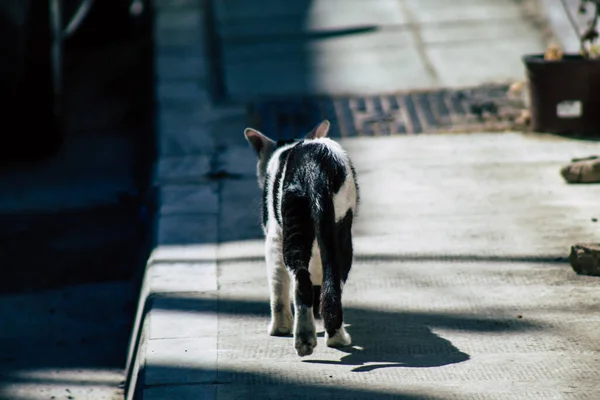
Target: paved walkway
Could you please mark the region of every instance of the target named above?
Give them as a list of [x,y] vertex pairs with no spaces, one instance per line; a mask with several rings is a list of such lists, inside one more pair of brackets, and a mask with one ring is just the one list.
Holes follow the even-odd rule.
[[[267,336],[268,303],[262,234],[259,227],[260,195],[256,182],[254,157],[242,135],[247,119],[244,106],[214,107],[207,93],[211,75],[201,66],[202,8],[192,0],[158,1],[157,36],[159,119],[161,154],[155,178],[160,190],[156,248],[148,264],[129,356],[127,399],[339,398],[474,399],[598,399],[600,320],[595,312],[600,297],[597,278],[576,276],[565,259],[573,242],[596,240],[599,186],[568,186],[557,171],[570,158],[600,152],[600,144],[537,135],[501,134],[432,135],[343,140],[343,144],[354,159],[362,190],[362,204],[355,229],[356,260],[344,297],[348,330],[354,338],[353,348],[338,350],[325,347],[321,329],[315,354],[305,358],[296,357],[291,339]],[[254,46],[234,54],[251,56],[246,79],[226,68],[228,93],[236,100],[267,93],[302,91],[286,67],[260,75]],[[238,12],[235,0],[216,10],[222,21],[218,28],[226,32],[226,18],[270,17],[272,2],[265,2],[264,8]],[[377,11],[336,12],[316,0],[312,7],[323,7],[314,24],[333,24],[340,14],[377,20]],[[263,27],[266,35],[278,34],[285,43],[286,20],[269,19],[235,27],[239,30]],[[394,19],[394,3],[418,10],[427,3],[434,15],[433,1],[380,2],[379,14]],[[338,59],[339,83],[321,89],[356,90]],[[494,3],[497,11],[487,16],[515,10],[509,1],[505,9]],[[267,50],[272,63],[288,64]],[[312,55],[326,64],[327,56]]]
[[235,98],[245,98],[261,95],[376,93],[418,88],[466,86],[490,82],[515,81],[523,76],[521,57],[524,53],[540,51],[544,48],[541,34],[526,17],[523,5],[516,1],[474,0],[445,1],[441,0],[299,0],[289,4],[276,0],[262,1],[260,7],[245,0],[216,1],[216,30],[222,41],[223,74],[229,94]]
[[[338,350],[326,348],[319,323],[319,342],[314,355],[302,359],[295,355],[291,338],[268,337],[268,295],[261,234],[257,224],[259,195],[251,168],[239,179],[220,183],[218,219],[220,244],[215,248],[199,245],[157,250],[152,268],[160,296],[154,300],[150,320],[145,399],[316,398],[495,399],[592,399],[600,397],[598,365],[600,354],[598,345],[600,321],[595,309],[600,297],[597,278],[576,276],[565,259],[571,243],[596,239],[599,186],[566,186],[557,171],[567,157],[600,150],[600,145],[510,134],[501,135],[477,134],[370,140],[355,139],[343,142],[355,160],[364,199],[356,227],[356,262],[345,292],[346,322],[355,342],[353,348]],[[205,253],[211,250],[216,252],[216,263]],[[180,223],[190,215],[179,215]]]

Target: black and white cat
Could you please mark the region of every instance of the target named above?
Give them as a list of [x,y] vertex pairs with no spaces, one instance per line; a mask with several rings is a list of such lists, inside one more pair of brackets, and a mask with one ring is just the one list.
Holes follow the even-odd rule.
[[[266,238],[266,260],[270,290],[271,320],[268,333],[273,336],[285,336],[293,332],[295,349],[299,356],[311,355],[317,343],[313,303],[320,300],[320,310],[326,333],[326,344],[330,347],[339,347],[351,345],[351,337],[343,327],[342,288],[348,277],[353,260],[352,225],[357,207],[359,194],[355,170],[347,154],[338,143],[326,137],[331,125],[327,119],[318,125],[303,140],[274,141],[254,129],[248,128],[243,132],[258,156],[257,172],[259,185],[263,190],[263,228]],[[294,313],[293,317],[290,302],[290,277],[293,281]],[[320,298],[313,298],[313,286],[321,286]]]

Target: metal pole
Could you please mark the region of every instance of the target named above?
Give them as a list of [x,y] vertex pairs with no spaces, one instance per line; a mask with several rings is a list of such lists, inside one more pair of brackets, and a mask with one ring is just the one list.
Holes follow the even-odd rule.
[[62,0],[50,0],[50,23],[52,39],[51,58],[52,77],[53,83],[54,109],[55,116],[61,118],[62,116],[62,71],[63,37],[62,18]]

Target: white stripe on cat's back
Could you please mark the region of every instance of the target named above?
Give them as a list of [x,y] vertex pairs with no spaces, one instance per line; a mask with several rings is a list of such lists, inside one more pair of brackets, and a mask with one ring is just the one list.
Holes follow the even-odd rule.
[[340,163],[345,165],[346,174],[346,178],[339,191],[335,194],[333,198],[336,222],[344,218],[348,211],[351,210],[355,214],[357,202],[357,196],[356,187],[348,155],[347,154],[340,144],[328,138],[313,139],[312,142],[317,142],[326,146],[330,151],[333,157]]
[[276,150],[271,157],[268,163],[267,168],[267,172],[270,176],[270,183],[272,184],[274,181],[281,164],[281,156],[284,151],[294,146],[297,143],[293,143],[281,147]]
[[283,169],[282,174],[282,180],[285,175],[286,163],[281,158],[282,153],[296,144],[294,143],[280,147],[276,150],[271,157],[267,165],[267,169],[268,181],[265,188],[267,191],[267,204],[268,212],[267,231],[269,227],[274,228],[279,228],[278,224],[276,221],[276,215],[281,216],[281,204],[283,196],[283,181],[280,183],[278,195],[278,204],[274,204],[275,197],[274,188],[274,184],[280,169]]

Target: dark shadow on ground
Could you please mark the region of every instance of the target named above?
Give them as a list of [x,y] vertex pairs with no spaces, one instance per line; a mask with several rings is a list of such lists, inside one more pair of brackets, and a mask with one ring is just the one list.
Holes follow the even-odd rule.
[[[16,293],[55,288],[71,284],[131,279],[146,226],[140,214],[140,195],[148,185],[154,144],[152,124],[153,82],[152,77],[151,38],[146,27],[120,33],[119,40],[105,41],[105,28],[96,33],[97,41],[92,41],[89,36],[74,42],[65,42],[64,69],[65,140],[60,150],[54,157],[36,162],[0,165],[0,256],[3,261],[3,277],[0,281],[0,293]],[[31,120],[38,117],[32,112]],[[81,38],[77,33],[72,39]]]
[[[522,319],[502,318],[464,314],[400,312],[376,310],[365,308],[345,307],[345,321],[350,324],[347,331],[353,336],[353,348],[340,349],[341,359],[336,364],[358,366],[353,371],[366,372],[381,368],[398,367],[424,368],[440,366],[462,362],[469,359],[469,355],[462,352],[447,340],[435,334],[431,329],[440,328],[484,333],[493,332],[511,332],[541,328]],[[203,296],[164,294],[155,296],[149,300],[152,309],[174,310],[193,313],[218,313],[222,315],[251,315],[269,318],[269,306],[267,302],[244,300],[235,300]],[[332,363],[331,361],[305,360],[310,363]]]
[[[174,399],[181,398],[213,398],[221,397],[225,398],[248,399],[258,398],[263,399],[304,399],[308,400],[317,399],[373,399],[382,400],[386,399],[407,400],[442,400],[442,397],[409,392],[398,388],[392,393],[381,390],[375,390],[351,388],[339,384],[334,386],[326,380],[332,380],[327,375],[323,375],[319,381],[309,384],[290,383],[288,379],[272,374],[264,374],[246,371],[199,369],[161,365],[151,367],[152,375],[157,376],[167,376],[196,377],[187,381],[185,386],[166,386],[147,387],[145,393],[150,396],[155,392],[156,398]],[[200,383],[194,386],[194,380]]]
[[[103,29],[96,29],[97,41],[86,39],[66,45],[65,75],[66,139],[63,147],[56,157],[31,164],[3,165],[0,169],[0,256],[2,263],[0,286],[0,397],[5,389],[20,379],[20,373],[41,370],[60,373],[62,369],[103,370],[123,370],[139,288],[139,271],[148,257],[151,225],[140,194],[148,188],[155,143],[152,118],[153,82],[150,25],[146,24],[131,35],[117,35],[118,39],[106,41],[103,35],[114,20],[102,20]],[[118,390],[119,381],[107,383]],[[44,385],[44,381],[32,378],[33,383]]]
[[131,281],[83,285],[71,285],[55,290],[37,293],[33,296],[5,296],[0,299],[0,314],[4,317],[12,316],[9,323],[4,324],[0,336],[0,382],[7,382],[2,378],[12,370],[20,370],[56,368],[122,368],[131,326],[131,316],[135,309],[135,301],[129,294],[136,291],[136,285]]
[[[455,326],[468,326],[462,329],[479,331],[483,330],[490,331],[512,330],[517,328],[502,320],[493,320],[483,321],[473,317],[441,314],[437,315],[427,315],[415,313],[402,313],[384,312],[352,308],[346,308],[344,314],[345,320],[352,324],[347,328],[353,339],[352,347],[340,348],[341,352],[346,354],[337,362],[310,359],[303,362],[321,364],[336,364],[356,366],[353,372],[367,372],[382,368],[401,367],[419,368],[436,367],[462,362],[470,359],[469,355],[462,352],[449,341],[433,333],[431,327],[443,325],[447,328]],[[526,329],[525,325],[517,329]]]

